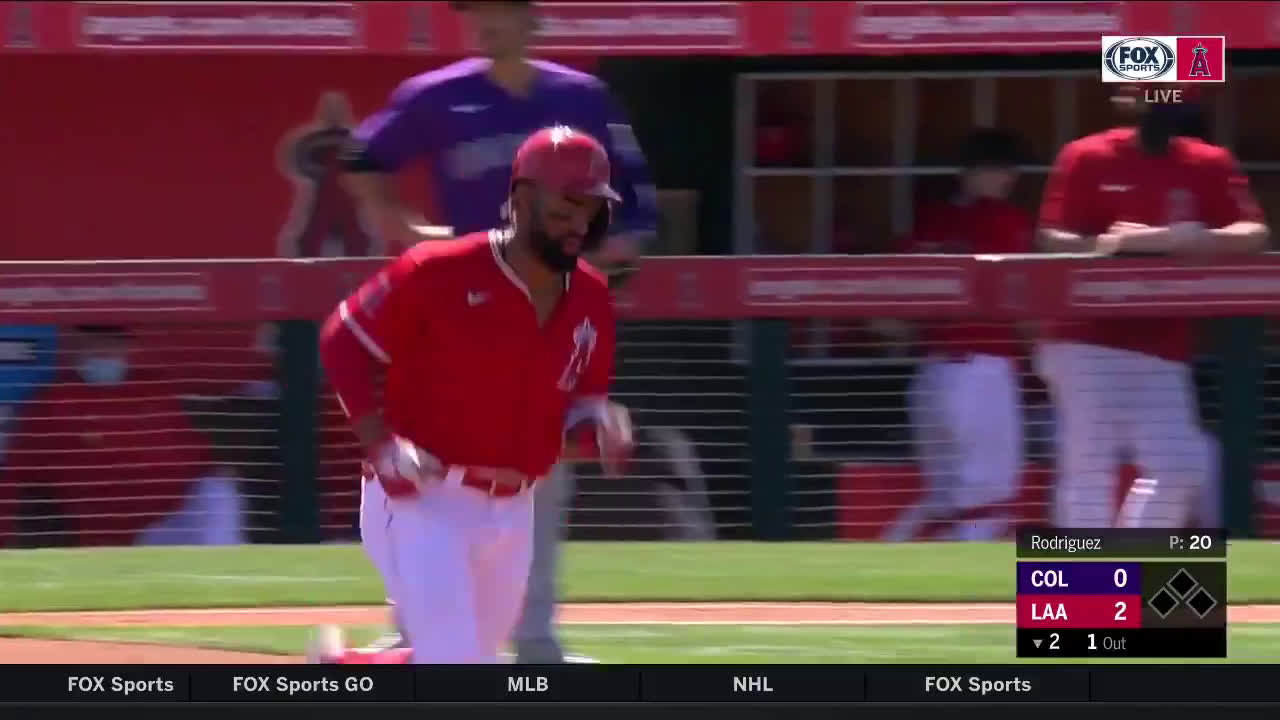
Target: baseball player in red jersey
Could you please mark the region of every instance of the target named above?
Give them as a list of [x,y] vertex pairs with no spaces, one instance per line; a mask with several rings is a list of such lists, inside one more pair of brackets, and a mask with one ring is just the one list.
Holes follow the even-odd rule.
[[[615,286],[634,270],[641,251],[657,231],[656,191],[628,119],[603,82],[591,75],[554,63],[529,57],[539,22],[538,10],[529,2],[451,3],[484,53],[408,78],[395,89],[386,105],[359,124],[346,155],[344,182],[359,196],[391,244],[404,249],[431,235],[459,235],[493,227],[500,222],[498,198],[505,196],[515,149],[535,130],[557,124],[572,126],[597,138],[609,153],[614,173],[611,183],[623,200],[604,241],[584,259],[606,272]],[[515,638],[517,661],[527,665],[591,660],[565,652],[553,629],[558,559],[575,482],[572,462],[561,463],[536,490],[534,554],[525,604]],[[397,197],[395,175],[410,165],[426,165],[437,198],[431,225]],[[384,529],[378,486],[365,486],[360,517],[361,537],[376,566],[386,565],[378,536]],[[396,632],[381,639],[380,644],[411,643],[396,620]]]
[[[927,354],[911,384],[909,409],[926,493],[920,502],[903,512],[885,534],[886,541],[912,540],[931,520],[953,520],[952,537],[967,540],[991,540],[1003,536],[1011,520],[1008,508],[999,506],[1016,496],[1023,457],[1023,420],[1021,410],[1018,359],[1026,348],[1014,324],[965,319],[927,323],[919,329]],[[1033,225],[1029,216],[1007,200],[1016,180],[1020,153],[1015,138],[1001,130],[985,129],[973,133],[966,143],[959,192],[947,202],[922,209],[906,251],[918,253],[947,254],[987,254],[1031,252]]]
[[[1063,527],[1184,527],[1202,485],[1212,473],[1213,456],[1200,428],[1190,367],[1193,323],[1185,319],[1153,317],[1061,322],[1047,326],[1036,352],[1037,367],[1049,386],[1058,414],[1058,475],[1053,515],[1056,524]],[[1192,111],[1186,106],[1139,103],[1132,92],[1116,99],[1140,113],[1138,125],[1104,131],[1069,143],[1061,151],[1048,178],[1040,214],[1040,241],[1047,251],[1184,256],[1203,256],[1256,253],[1267,248],[1269,230],[1236,160],[1228,150],[1181,134],[1181,123]],[[1127,450],[1140,473],[1117,518],[1115,497],[1116,457]]]
[[[323,327],[320,350],[324,365],[367,454],[366,482],[377,482],[386,494],[390,567],[380,568],[414,648],[390,657],[416,663],[496,663],[520,613],[531,559],[532,489],[559,459],[568,436],[583,431],[607,468],[616,471],[631,449],[630,421],[624,408],[607,400],[614,362],[615,317],[606,279],[578,257],[602,243],[618,196],[610,186],[609,155],[595,138],[564,125],[534,132],[518,150],[512,167],[507,228],[417,244],[342,302]],[[385,365],[384,404],[378,407],[374,376]],[[370,662],[330,648],[325,661]]]

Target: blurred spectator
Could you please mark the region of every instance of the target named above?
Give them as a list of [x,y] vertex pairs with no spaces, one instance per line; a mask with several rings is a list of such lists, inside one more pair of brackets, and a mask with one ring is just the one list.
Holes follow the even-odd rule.
[[[0,326],[0,469],[5,465],[5,455],[14,418],[25,401],[53,377],[57,330],[52,326]],[[7,537],[16,529],[18,488],[0,475],[0,546],[5,546]]]
[[[887,532],[886,540],[900,541],[915,538],[927,524],[936,520],[953,520],[952,536],[962,540],[991,540],[1006,534],[1012,519],[1009,504],[1017,494],[1024,452],[1019,366],[1026,347],[1013,324],[963,319],[931,322],[918,328],[925,356],[909,389],[909,412],[926,493],[917,505],[905,511]],[[1016,181],[1021,154],[1016,139],[1001,130],[984,129],[974,132],[966,143],[958,190],[949,200],[921,208],[906,250],[911,253],[960,254],[1026,253],[1032,250],[1032,220],[1008,200]]]
[[156,544],[230,544],[243,542],[243,501],[234,478],[213,468],[207,437],[193,429],[172,383],[154,369],[130,366],[135,340],[126,329],[113,326],[79,326],[65,339],[60,367],[52,385],[34,398],[18,417],[10,448],[5,483],[18,486],[25,532],[35,536],[35,544],[92,545]]

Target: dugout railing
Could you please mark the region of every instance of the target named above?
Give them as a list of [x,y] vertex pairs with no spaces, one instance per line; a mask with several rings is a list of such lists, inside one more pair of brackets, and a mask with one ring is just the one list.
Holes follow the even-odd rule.
[[[883,539],[895,519],[923,497],[908,405],[919,357],[907,328],[945,317],[1001,324],[1101,316],[1196,318],[1206,331],[1197,375],[1206,431],[1220,445],[1222,501],[1227,525],[1236,537],[1274,533],[1276,511],[1266,491],[1271,483],[1268,363],[1266,317],[1280,308],[1280,259],[1270,255],[1238,259],[1107,259],[1065,256],[780,256],[651,258],[617,297],[622,317],[617,394],[635,410],[642,431],[640,456],[626,479],[605,481],[583,466],[571,527],[581,538]],[[6,325],[5,362],[48,372],[0,375],[0,384],[30,384],[24,392],[8,394],[4,470],[0,477],[0,546],[74,545],[82,518],[159,513],[177,503],[167,476],[122,483],[131,458],[160,458],[176,468],[193,436],[169,427],[186,424],[209,443],[206,456],[189,462],[230,475],[241,490],[246,542],[350,540],[358,497],[358,453],[316,361],[316,326],[342,295],[381,264],[377,259],[281,260],[0,263],[0,312]],[[129,326],[140,395],[118,398],[110,423],[99,428],[75,391],[50,390],[74,382],[75,326]],[[1054,476],[1053,407],[1025,357],[1020,358],[1027,460],[1012,511],[1019,521],[1044,522]],[[25,343],[17,329],[56,325],[58,344]],[[109,505],[65,499],[113,479]],[[825,347],[815,353],[807,326],[821,318]],[[131,455],[103,451],[117,435],[130,436]],[[1136,471],[1117,458],[1118,486]],[[120,545],[129,542],[126,529],[106,527]],[[45,424],[23,419],[44,403]],[[702,522],[703,531],[667,534],[676,525],[688,530]],[[938,529],[923,527],[913,537],[935,537]],[[179,403],[147,405],[171,396]]]

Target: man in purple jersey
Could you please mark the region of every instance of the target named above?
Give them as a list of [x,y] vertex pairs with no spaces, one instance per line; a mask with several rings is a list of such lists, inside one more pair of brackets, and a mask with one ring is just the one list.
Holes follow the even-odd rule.
[[[497,227],[503,221],[500,200],[508,195],[512,159],[518,146],[535,130],[557,124],[579,128],[603,142],[613,166],[613,185],[623,198],[605,243],[587,259],[619,282],[629,272],[657,225],[656,190],[627,119],[599,78],[554,63],[528,59],[527,51],[538,22],[531,2],[451,3],[463,15],[487,57],[466,59],[407,79],[393,92],[388,105],[365,120],[355,132],[346,154],[344,185],[366,205],[391,247],[406,249],[421,241]],[[551,480],[536,487],[533,559],[522,618],[516,632],[517,663],[555,663],[585,659],[565,656],[551,627],[556,596],[555,571],[566,503],[572,497],[574,477],[564,464],[555,467]],[[425,161],[436,179],[441,217],[428,220],[395,195],[393,175],[415,161]],[[375,566],[382,572],[387,560],[378,554],[380,492],[376,483],[363,489],[360,530]]]

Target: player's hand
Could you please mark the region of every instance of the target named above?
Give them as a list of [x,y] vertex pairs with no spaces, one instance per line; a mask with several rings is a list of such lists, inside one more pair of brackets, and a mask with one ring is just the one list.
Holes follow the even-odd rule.
[[375,477],[389,497],[399,499],[415,497],[427,488],[439,483],[443,479],[444,467],[438,459],[404,438],[396,436],[388,440],[379,447],[369,462]]
[[1143,224],[1120,221],[1112,224],[1105,233],[1097,237],[1096,241],[1095,252],[1102,255],[1114,255],[1126,251],[1125,242],[1128,237],[1149,228]]
[[1166,228],[1158,228],[1139,223],[1120,221],[1112,224],[1105,233],[1096,238],[1095,253],[1102,255],[1167,253],[1171,251],[1170,238]]
[[1121,246],[1122,241],[1120,236],[1109,232],[1097,236],[1095,240],[1094,253],[1103,256],[1113,256],[1119,254],[1122,250]]
[[613,477],[621,476],[634,450],[633,431],[629,413],[625,407],[616,403],[609,402],[600,404],[591,414],[581,417],[566,429],[566,458],[575,460],[598,459],[606,473]]
[[620,477],[624,472],[634,450],[633,430],[628,410],[623,406],[612,402],[607,404],[603,417],[597,427],[597,443],[600,449],[600,460],[605,473],[612,477]]
[[606,276],[610,288],[617,288],[629,280],[638,268],[641,248],[645,245],[647,234],[627,232],[614,234],[606,237],[600,248],[589,254],[586,258],[591,265],[599,270]]

